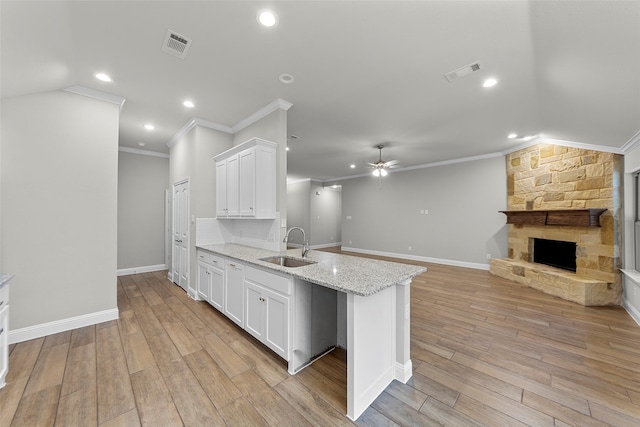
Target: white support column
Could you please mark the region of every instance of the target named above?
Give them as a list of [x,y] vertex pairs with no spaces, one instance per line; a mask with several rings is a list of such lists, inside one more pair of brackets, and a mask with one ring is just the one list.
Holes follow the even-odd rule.
[[395,376],[396,364],[396,318],[396,286],[392,286],[369,297],[364,297],[348,293],[347,300],[347,416],[355,421],[393,380]]
[[396,294],[396,351],[395,374],[395,379],[405,384],[412,376],[412,363],[410,357],[410,288],[411,280],[407,280],[402,284],[395,286]]

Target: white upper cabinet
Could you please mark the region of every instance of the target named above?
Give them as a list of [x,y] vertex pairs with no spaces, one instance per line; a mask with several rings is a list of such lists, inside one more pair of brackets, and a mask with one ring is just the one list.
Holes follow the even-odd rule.
[[277,143],[255,138],[213,157],[216,163],[216,216],[220,218],[246,218],[269,219],[275,218],[276,206],[276,157]]

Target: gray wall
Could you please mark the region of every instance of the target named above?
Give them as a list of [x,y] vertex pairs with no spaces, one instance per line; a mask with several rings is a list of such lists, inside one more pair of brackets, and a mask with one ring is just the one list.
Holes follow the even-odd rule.
[[[488,267],[487,253],[494,257],[507,257],[507,228],[504,215],[497,211],[506,209],[506,172],[504,156],[485,159],[393,173],[382,179],[380,188],[378,178],[364,177],[344,181],[342,189],[343,212],[342,241],[344,247],[441,260],[454,264],[460,263],[482,268]],[[429,214],[420,214],[420,210],[427,210]]]
[[[310,219],[311,215],[310,204],[310,180],[305,180],[291,183],[287,183],[287,212],[288,228],[297,226],[303,228],[306,232],[310,232]],[[302,236],[298,231],[291,234],[290,243],[302,244]]]
[[[287,185],[286,181],[287,171],[287,154],[286,150],[287,140],[287,111],[283,109],[279,108],[266,116],[237,132],[233,136],[233,145],[235,146],[247,141],[255,137],[267,140],[278,144],[277,157],[276,198],[277,196],[276,211],[280,213],[281,226],[280,229],[280,236],[284,237],[286,232],[287,216]],[[284,250],[286,245],[281,242],[281,249]]]
[[[287,184],[287,211],[288,227],[298,226],[303,228],[312,247],[336,245],[341,241],[341,213],[342,195],[340,189],[324,188],[322,183],[308,179]],[[302,245],[302,235],[298,233],[292,233],[290,242]]]
[[[232,136],[224,132],[198,126],[192,129],[170,148],[170,188],[173,188],[173,184],[188,178],[190,195],[189,207],[191,218],[208,218],[215,217],[215,184],[216,186],[214,156],[232,147]],[[196,285],[196,253],[195,249],[196,237],[195,223],[190,222],[190,273],[189,286],[194,289]]]
[[311,209],[310,216],[310,244],[313,246],[325,246],[339,243],[341,241],[342,225],[341,221],[342,205],[342,194],[340,190],[328,187],[324,188],[322,183],[311,181],[310,192],[310,203]]
[[12,331],[51,322],[116,310],[118,143],[119,109],[117,105],[62,91],[2,99],[2,166],[1,189],[2,199],[2,269],[15,275],[11,289],[10,327]]
[[170,188],[169,179],[169,158],[119,151],[118,172],[118,245],[117,264],[118,270],[144,267],[165,266],[165,190]]

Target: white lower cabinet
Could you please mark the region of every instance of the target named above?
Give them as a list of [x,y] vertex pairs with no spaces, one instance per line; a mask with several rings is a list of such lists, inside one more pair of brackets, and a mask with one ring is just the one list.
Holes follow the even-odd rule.
[[244,265],[236,261],[227,260],[225,262],[224,306],[223,311],[229,318],[244,329]]
[[200,250],[197,253],[198,263],[197,286],[197,297],[208,302],[220,311],[224,311],[224,283],[225,279],[224,274],[225,262],[224,258],[219,257]]
[[288,362],[291,358],[290,351],[293,335],[291,327],[292,311],[291,301],[294,294],[294,279],[290,276],[273,273],[246,265],[238,261],[218,256],[203,250],[198,250],[197,255],[198,260],[197,295],[199,299],[205,300]]
[[290,326],[290,295],[292,291],[292,279],[253,268],[248,266],[245,271],[245,310],[246,316],[244,329],[264,344],[285,360],[289,360]]

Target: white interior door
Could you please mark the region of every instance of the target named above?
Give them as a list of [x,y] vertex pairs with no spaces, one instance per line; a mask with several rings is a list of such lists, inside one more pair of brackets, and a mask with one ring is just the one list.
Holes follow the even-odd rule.
[[173,258],[172,262],[173,274],[173,281],[180,286],[186,291],[188,290],[189,268],[189,180],[174,183],[173,190]]

